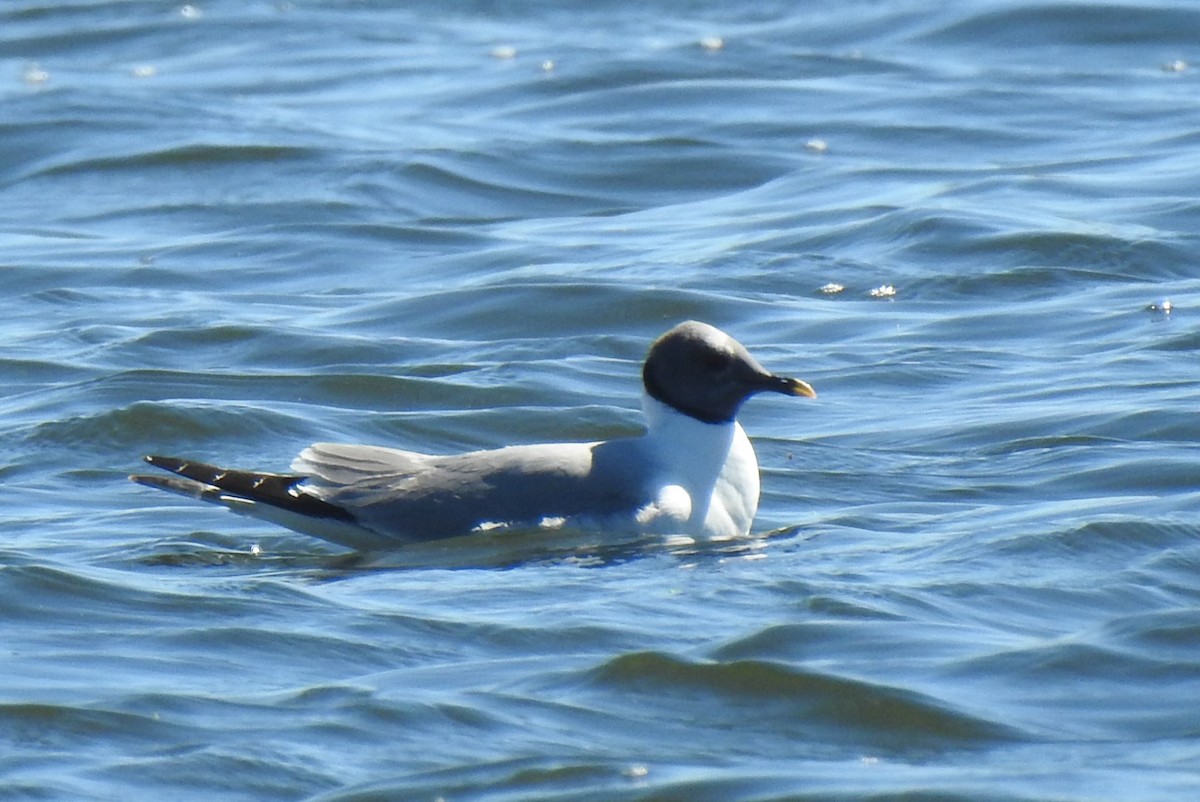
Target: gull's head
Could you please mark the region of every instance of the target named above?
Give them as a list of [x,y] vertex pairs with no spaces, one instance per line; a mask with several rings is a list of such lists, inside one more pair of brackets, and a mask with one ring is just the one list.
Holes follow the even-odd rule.
[[814,398],[816,393],[811,386],[800,380],[771,374],[737,341],[719,329],[701,322],[685,321],[662,335],[652,344],[643,367],[643,379],[646,391],[651,397],[697,420],[714,424],[733,421],[742,403],[750,396],[765,391]]

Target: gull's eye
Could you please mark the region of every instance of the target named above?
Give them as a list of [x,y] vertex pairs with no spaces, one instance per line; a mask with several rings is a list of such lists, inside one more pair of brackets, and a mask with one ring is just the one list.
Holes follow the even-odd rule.
[[732,354],[722,351],[710,351],[705,354],[703,359],[705,366],[713,372],[721,372],[728,369],[732,361]]

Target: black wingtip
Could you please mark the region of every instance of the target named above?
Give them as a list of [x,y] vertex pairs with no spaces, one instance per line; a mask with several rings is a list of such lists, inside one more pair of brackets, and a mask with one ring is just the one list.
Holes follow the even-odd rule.
[[136,475],[130,477],[135,483],[228,504],[227,497],[265,504],[309,517],[331,519],[352,522],[355,518],[347,510],[294,489],[305,477],[297,475],[276,474],[228,469],[198,461],[158,455],[148,455],[143,458],[150,465],[176,475],[172,477]]
[[208,485],[217,486],[239,492],[239,488],[227,488],[227,484],[236,485],[239,478],[259,476],[248,472],[228,470],[219,466],[189,459],[158,455],[148,455],[143,458],[149,464],[159,469]]
[[217,489],[191,480],[179,477],[166,477],[154,475],[138,474],[130,474],[127,479],[137,484],[171,492],[188,497],[206,500],[217,500],[208,498],[210,495],[220,493]]

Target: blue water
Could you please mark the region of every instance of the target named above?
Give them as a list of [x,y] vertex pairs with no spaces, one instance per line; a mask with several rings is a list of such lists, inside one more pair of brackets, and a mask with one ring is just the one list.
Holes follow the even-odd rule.
[[[0,799],[339,800],[1182,800],[1200,790],[1200,549],[1196,398],[1200,389],[1200,7],[1190,2],[1064,2],[556,3],[198,2],[8,0],[0,23]],[[726,328],[772,369],[811,381],[820,399],[754,398],[741,418],[757,447],[765,486],[754,539],[709,547],[654,541],[615,546],[543,536],[368,557],[125,482],[145,452],[177,453],[245,467],[281,469],[311,440],[341,440],[437,451],[636,433],[639,363],[651,338],[688,316]]]

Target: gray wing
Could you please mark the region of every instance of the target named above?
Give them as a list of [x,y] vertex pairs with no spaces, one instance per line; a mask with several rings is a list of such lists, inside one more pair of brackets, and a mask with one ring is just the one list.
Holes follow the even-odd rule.
[[637,457],[636,439],[587,444],[577,443],[519,446],[447,456],[434,456],[380,447],[318,443],[304,450],[291,467],[306,478],[302,492],[349,512],[362,527],[399,540],[427,540],[467,534],[487,525],[536,525],[548,518],[579,519],[631,515],[645,503],[645,468]]
[[384,447],[327,443],[315,443],[302,451],[292,464],[292,470],[315,479],[318,483],[336,487],[413,475],[423,470],[429,463],[438,458],[423,454]]

